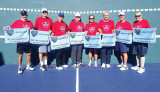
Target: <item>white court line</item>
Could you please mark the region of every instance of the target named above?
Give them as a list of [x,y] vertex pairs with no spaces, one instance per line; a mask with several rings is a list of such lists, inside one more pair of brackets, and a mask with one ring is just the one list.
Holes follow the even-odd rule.
[[76,69],[76,92],[79,92],[79,65]]
[[[126,12],[133,12],[140,11],[149,12],[156,11],[160,11],[160,8],[147,8],[149,9],[145,8],[143,9],[125,9],[119,10],[121,9],[113,10],[106,10],[104,11],[109,11],[111,13],[116,13],[121,11]],[[0,11],[19,11],[23,10],[18,8],[0,8]],[[94,11],[96,10],[92,11],[78,11],[82,14],[88,14],[91,13],[89,14],[96,13],[102,13],[102,10],[98,11]],[[40,12],[40,9],[24,9],[24,10],[28,10],[26,11],[33,12]],[[52,13],[56,13],[59,12],[57,13],[61,12],[58,10],[48,10],[48,12]],[[75,14],[75,11],[66,11],[68,12],[65,11],[60,11],[63,12],[69,14]]]

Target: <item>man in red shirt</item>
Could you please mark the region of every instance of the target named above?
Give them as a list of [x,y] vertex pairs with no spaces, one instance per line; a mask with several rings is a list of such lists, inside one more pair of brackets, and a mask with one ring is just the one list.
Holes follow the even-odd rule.
[[[64,13],[60,12],[59,14],[58,12],[58,20],[57,21],[53,23],[52,28],[52,32],[51,36],[57,36],[58,37],[59,36],[66,35],[67,31],[67,24],[63,21],[64,17]],[[55,53],[56,61],[56,69],[61,70],[64,68],[67,68],[68,66],[66,60],[67,55],[66,50],[68,48],[65,48],[61,49],[55,50],[56,54]]]
[[[148,43],[145,43],[133,42],[133,49],[132,54],[136,54],[136,57],[137,65],[133,67],[130,68],[133,70],[135,70],[139,73],[144,73],[145,71],[144,65],[145,63],[145,55],[147,54],[148,48]],[[142,15],[141,12],[137,12],[135,15],[136,21],[133,22],[133,28],[151,28],[148,21],[144,19],[142,19]],[[140,66],[139,61],[141,61],[141,68]]]
[[[99,26],[97,22],[95,22],[95,18],[94,15],[90,15],[89,18],[89,23],[86,24],[85,29],[85,30],[89,36],[95,36],[98,32]],[[94,49],[94,54],[95,62],[94,67],[97,67],[97,63],[98,57],[97,50],[98,49],[94,48],[95,49],[89,48],[89,54],[88,52],[89,58],[89,62],[88,66],[90,67],[92,64],[92,52]]]
[[[81,44],[77,44],[79,45],[72,45],[71,48],[71,52],[72,66],[74,68],[78,67],[77,66],[76,64],[78,63],[79,65],[84,66],[84,64],[82,62],[82,55],[83,45]],[[68,28],[71,32],[83,32],[84,30],[84,25],[82,21],[81,22],[81,17],[78,11],[75,15],[75,19],[72,21],[71,22]]]
[[[41,13],[42,11],[42,16],[37,18],[35,22],[34,30],[35,29],[36,29],[40,31],[44,31],[49,32],[51,33],[52,23],[53,23],[52,19],[48,17],[48,12],[46,8],[42,8]],[[46,68],[53,68],[53,67],[47,64],[48,54],[48,52],[52,52],[51,51],[50,43],[46,45],[39,45],[39,58],[41,66],[40,68],[42,71],[46,71]],[[44,65],[43,63],[43,55],[45,60]]]
[[[121,71],[126,70],[128,69],[127,64],[128,57],[127,52],[129,52],[129,45],[124,43],[118,42],[116,42],[115,50],[119,52],[120,52],[120,56],[122,63],[116,67],[122,67],[120,69]],[[119,19],[120,21],[116,23],[116,25],[115,29],[124,30],[131,30],[132,32],[132,27],[130,23],[129,22],[125,20],[125,13],[124,12],[120,12],[119,15]]]
[[[34,70],[34,68],[30,67],[31,53],[32,49],[32,45],[28,42],[26,43],[17,43],[17,47],[18,59],[18,66],[19,64],[18,73],[21,74],[23,72],[21,68],[22,60],[23,52],[27,53],[27,65],[26,69],[29,70]],[[31,21],[27,20],[28,16],[27,12],[24,10],[22,10],[21,13],[21,18],[23,19],[17,20],[13,23],[13,24],[9,26],[9,28],[24,28],[33,29],[33,23]],[[3,27],[3,30],[6,30],[7,28],[7,27]]]
[[[109,19],[109,12],[107,11],[106,10],[103,14],[104,19],[99,21],[99,27],[101,31],[101,34],[112,34],[114,30],[114,21]],[[101,62],[102,66],[100,67],[105,68],[105,65],[107,68],[111,68],[110,63],[112,53],[113,49],[113,47],[107,47],[103,46],[101,49]]]

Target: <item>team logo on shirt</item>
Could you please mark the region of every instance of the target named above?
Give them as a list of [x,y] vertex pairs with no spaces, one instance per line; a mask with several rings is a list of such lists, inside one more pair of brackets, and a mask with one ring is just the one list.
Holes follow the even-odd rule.
[[23,25],[24,28],[30,27],[30,25],[24,24]]
[[135,29],[135,32],[138,36],[141,32],[141,30],[139,29]]
[[71,38],[75,38],[76,34],[77,33],[70,33]]
[[89,27],[89,30],[92,34],[95,30],[95,27]]
[[117,37],[120,33],[120,30],[115,30],[116,34]]
[[82,28],[82,26],[78,25],[77,28],[78,31],[83,31]]
[[109,25],[103,25],[103,27],[104,31],[108,31],[110,27]]
[[51,41],[55,43],[56,41],[57,43],[57,37],[51,37]]
[[90,37],[89,36],[85,36],[85,38],[88,42],[90,39]]
[[31,31],[32,36],[35,37],[38,33],[38,31]]
[[49,22],[42,22],[42,24],[44,28],[48,28],[49,26]]
[[6,32],[9,36],[12,36],[14,34],[14,30],[12,29],[7,29]]
[[65,27],[63,26],[59,26],[59,27],[61,31],[61,32],[65,32]]
[[137,25],[139,26],[136,26],[136,28],[141,28],[141,25]]
[[124,28],[122,26],[118,26],[117,29],[122,30]]

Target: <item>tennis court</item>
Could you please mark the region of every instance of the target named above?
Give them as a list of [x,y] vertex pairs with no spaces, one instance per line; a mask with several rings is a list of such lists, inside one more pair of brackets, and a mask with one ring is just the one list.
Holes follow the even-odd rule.
[[[43,91],[52,92],[76,92],[76,86],[76,85],[80,84],[77,88],[79,88],[78,92],[141,92],[139,91],[148,92],[160,92],[159,86],[160,82],[159,76],[160,77],[159,69],[160,63],[160,58],[159,54],[160,50],[159,48],[160,44],[160,19],[159,21],[160,11],[159,0],[64,0],[23,0],[23,2],[20,0],[11,1],[13,0],[0,0],[0,44],[1,42],[0,49],[0,90],[3,92],[22,92],[20,91],[27,92],[29,91],[34,92],[45,92]],[[5,26],[12,24],[16,20],[20,19],[20,12],[23,8],[27,11],[29,16],[28,19],[35,23],[35,19],[41,15],[40,11],[42,7],[46,7],[49,11],[49,17],[53,19],[54,23],[57,19],[57,14],[61,11],[65,13],[65,17],[64,21],[69,25],[70,21],[74,18],[74,12],[80,12],[82,17],[82,21],[86,24],[88,23],[88,16],[92,14],[95,15],[96,21],[97,22],[103,18],[103,11],[109,10],[110,14],[110,19],[114,20],[115,24],[119,21],[118,17],[118,13],[122,11],[126,12],[126,20],[133,24],[135,12],[139,11],[142,12],[143,18],[148,20],[152,28],[157,28],[157,41],[153,44],[149,44],[149,48],[148,53],[146,56],[146,72],[143,74],[137,74],[137,72],[130,70],[122,72],[115,66],[119,63],[115,55],[112,55],[111,64],[112,69],[104,69],[100,68],[100,60],[98,60],[99,65],[98,68],[90,67],[89,69],[87,65],[88,64],[88,57],[85,53],[85,48],[83,51],[83,55],[82,59],[86,66],[82,67],[79,67],[79,74],[77,77],[77,71],[70,66],[62,71],[55,70],[55,61],[54,52],[50,53],[50,62],[54,67],[54,68],[49,70],[45,72],[40,71],[39,66],[38,53],[38,49],[36,45],[34,46],[34,50],[32,54],[32,63],[35,67],[36,71],[30,71],[24,70],[24,73],[21,75],[17,74],[17,59],[18,55],[16,52],[16,44],[5,44],[4,39],[4,33],[2,29],[4,25]],[[135,57],[129,52],[129,62],[132,63],[135,61]],[[23,68],[27,67],[26,66],[26,56],[24,53],[23,60]],[[71,64],[70,54],[69,56],[68,63]],[[78,82],[75,80],[79,80],[79,84],[75,84]],[[129,67],[131,66],[129,63]]]

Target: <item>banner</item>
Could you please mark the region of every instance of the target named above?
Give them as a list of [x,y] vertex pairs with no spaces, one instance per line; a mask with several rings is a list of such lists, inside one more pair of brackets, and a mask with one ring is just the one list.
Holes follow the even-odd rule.
[[102,46],[115,46],[115,42],[116,38],[115,34],[103,34],[102,36],[102,40],[101,43],[102,41]]
[[32,30],[34,31],[30,31],[30,43],[35,44],[49,44],[49,39],[50,33],[45,31]]
[[84,43],[84,47],[87,48],[101,48],[102,47],[101,42],[101,36],[99,35],[95,36],[85,36]]
[[133,34],[133,42],[137,42],[146,43],[155,43],[156,41],[156,35],[155,28],[135,28]]
[[84,44],[84,39],[86,32],[70,32],[70,43],[71,45],[80,44]]
[[5,43],[20,43],[29,42],[29,33],[27,28],[17,28],[13,29],[6,29],[5,32]]
[[52,36],[50,39],[51,44],[51,48],[52,50],[64,48],[70,47],[69,36],[68,35],[65,35],[61,36],[57,36],[59,37]]
[[116,34],[116,41],[119,42],[127,44],[132,44],[132,34],[130,30],[115,30]]

